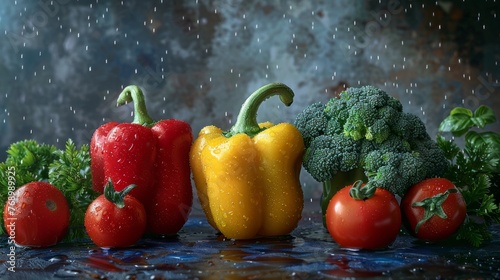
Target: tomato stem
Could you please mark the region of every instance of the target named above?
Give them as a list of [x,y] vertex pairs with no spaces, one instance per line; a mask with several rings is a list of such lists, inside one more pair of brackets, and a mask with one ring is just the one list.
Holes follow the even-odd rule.
[[358,200],[365,200],[370,198],[375,194],[376,190],[376,186],[372,185],[373,184],[364,185],[362,180],[357,180],[357,181],[353,183],[352,187],[349,192],[350,195],[353,199]]
[[125,188],[119,192],[115,190],[111,180],[110,179],[104,188],[104,195],[106,199],[114,203],[118,208],[122,208],[125,206],[124,199],[127,194],[138,185],[132,184],[130,185]]
[[415,233],[418,233],[419,228],[427,221],[435,215],[443,219],[447,219],[448,217],[444,211],[442,205],[448,197],[450,193],[458,193],[457,189],[451,188],[446,191],[424,199],[418,202],[412,203],[412,207],[424,207],[424,216],[416,225],[415,229]]

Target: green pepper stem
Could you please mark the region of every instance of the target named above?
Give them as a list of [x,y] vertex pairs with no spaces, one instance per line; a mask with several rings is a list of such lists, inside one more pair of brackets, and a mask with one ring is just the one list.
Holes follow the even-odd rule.
[[134,85],[130,85],[123,89],[119,96],[117,100],[117,106],[121,106],[133,101],[134,109],[134,119],[132,123],[142,125],[148,127],[153,127],[154,121],[149,115],[146,108],[145,99],[143,94],[140,88]]
[[274,95],[279,95],[280,99],[286,106],[290,106],[293,101],[294,93],[287,85],[280,83],[270,83],[258,89],[249,96],[243,104],[237,118],[236,123],[232,126],[230,130],[223,132],[227,138],[240,133],[244,133],[252,137],[262,131],[257,121],[257,111],[262,102]]

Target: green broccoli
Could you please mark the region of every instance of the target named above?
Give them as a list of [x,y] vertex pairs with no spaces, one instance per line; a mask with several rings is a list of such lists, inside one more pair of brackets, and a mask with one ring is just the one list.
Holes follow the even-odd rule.
[[371,86],[357,88],[350,88],[340,94],[339,98],[333,98],[326,104],[325,111],[330,118],[336,118],[339,126],[340,124],[344,134],[356,140],[364,139],[373,140],[378,143],[384,142],[391,133],[391,126],[395,125],[402,111],[402,104],[396,99],[388,95],[383,91]]
[[304,169],[316,180],[323,183],[322,209],[325,211],[329,201],[336,191],[361,179],[369,184],[386,189],[402,197],[410,186],[427,178],[441,176],[447,170],[449,163],[442,151],[427,133],[425,125],[418,116],[404,112],[400,101],[381,90],[372,86],[365,86],[358,88],[349,88],[341,93],[338,97],[330,99],[326,104],[316,103],[305,108],[297,117],[294,123],[303,136],[306,149],[303,162]]
[[337,134],[333,135],[320,135],[313,139],[306,151],[303,160],[303,164],[308,172],[317,180],[322,182],[332,179],[337,172],[345,172],[357,168],[360,158],[360,153],[361,149],[359,141],[354,140],[351,138],[342,134]]
[[309,146],[311,141],[315,138],[323,134],[330,129],[327,130],[328,122],[327,116],[324,110],[324,105],[319,102],[310,105],[303,110],[302,115],[303,123],[308,125],[308,130],[301,130],[304,142],[306,146]]

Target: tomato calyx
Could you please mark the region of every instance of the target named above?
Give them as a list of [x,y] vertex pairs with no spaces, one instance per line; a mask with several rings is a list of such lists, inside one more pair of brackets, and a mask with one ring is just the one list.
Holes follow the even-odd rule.
[[358,200],[365,200],[370,198],[374,195],[376,191],[376,187],[370,184],[366,185],[364,185],[362,180],[357,180],[357,181],[353,183],[352,187],[349,192],[349,194],[353,199]]
[[105,198],[121,209],[125,206],[124,197],[133,189],[138,185],[132,184],[120,191],[116,191],[110,179],[104,188],[104,194]]
[[442,205],[446,200],[451,193],[458,193],[457,189],[451,188],[442,193],[437,194],[431,197],[426,198],[420,201],[416,202],[411,205],[413,207],[423,207],[424,211],[424,215],[420,221],[416,225],[415,229],[415,233],[418,233],[419,228],[427,221],[435,215],[443,219],[447,219],[448,218],[447,214],[443,211]]

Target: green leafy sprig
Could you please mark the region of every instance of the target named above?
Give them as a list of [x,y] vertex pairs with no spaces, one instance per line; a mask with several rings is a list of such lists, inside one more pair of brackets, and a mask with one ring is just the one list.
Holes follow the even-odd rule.
[[92,188],[89,146],[83,144],[79,150],[70,138],[66,143],[65,150],[60,150],[56,151],[57,159],[50,164],[49,173],[49,182],[61,190],[67,199],[70,207],[70,219],[71,223],[69,232],[65,240],[74,240],[81,239],[87,235],[83,226],[85,213],[88,206],[98,195]]
[[[5,162],[1,163],[0,172],[6,171],[7,167],[11,167],[15,174],[16,185],[20,186],[32,181],[48,181],[49,166],[57,157],[56,152],[56,146],[45,144],[40,144],[33,140],[24,140],[11,144],[7,152],[7,158]],[[7,177],[2,176],[0,180],[2,187],[5,187],[7,183]],[[2,188],[2,194],[4,193]]]
[[[83,224],[84,215],[87,207],[98,195],[93,189],[91,180],[89,147],[86,143],[78,149],[70,138],[67,142],[64,150],[58,150],[55,146],[36,142],[35,140],[24,140],[11,144],[7,152],[7,158],[5,162],[0,163],[0,204],[1,202],[0,212],[3,217],[3,208],[8,198],[8,193],[9,179],[15,184],[16,189],[27,183],[35,181],[45,181],[50,183],[62,191],[66,198],[70,207],[70,230],[65,239],[67,241],[72,241],[83,238],[86,234]],[[3,219],[0,219],[0,234],[5,234]],[[11,174],[15,174],[13,178],[8,179]]]
[[[443,135],[438,135],[437,142],[450,162],[450,166],[445,176],[453,182],[460,190],[467,204],[467,215],[466,219],[456,235],[456,239],[463,240],[476,247],[480,246],[491,239],[491,233],[489,228],[491,224],[500,222],[500,206],[496,201],[495,193],[500,193],[498,183],[494,178],[499,177],[500,167],[500,134],[490,131],[482,131],[486,125],[496,122],[494,111],[489,106],[482,105],[474,111],[461,107],[454,108],[439,126],[439,132],[450,132],[455,138],[448,141]],[[463,149],[455,142],[462,137],[464,141]]]

